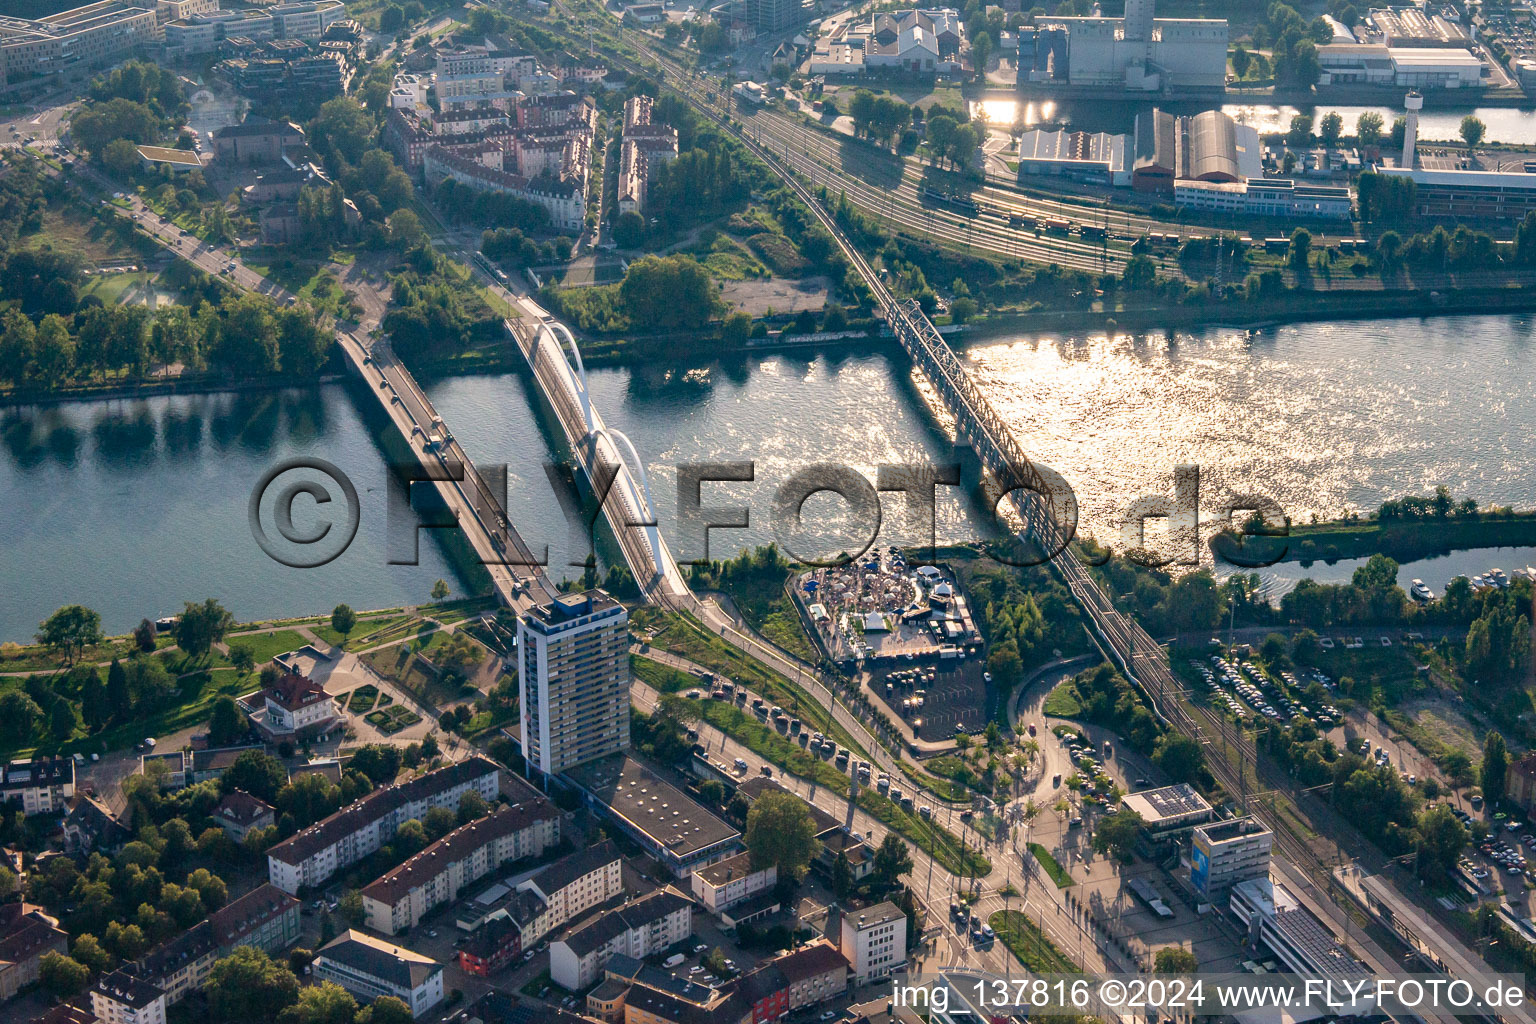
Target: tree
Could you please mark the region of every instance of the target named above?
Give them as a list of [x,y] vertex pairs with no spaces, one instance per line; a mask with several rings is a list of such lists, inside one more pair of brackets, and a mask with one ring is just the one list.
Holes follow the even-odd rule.
[[1300,148],[1305,146],[1311,141],[1313,125],[1313,119],[1311,115],[1299,113],[1291,118],[1289,129],[1286,135],[1286,144],[1293,148]]
[[426,241],[427,234],[418,216],[409,208],[401,208],[390,214],[387,219],[388,230],[391,246],[402,252],[407,252]]
[[895,887],[900,877],[910,874],[914,866],[906,842],[893,833],[888,833],[875,854],[872,872],[882,888],[887,890]]
[[40,624],[37,641],[50,649],[62,652],[70,665],[84,648],[99,643],[102,638],[100,614],[81,605],[69,605],[60,608]]
[[120,721],[126,720],[132,713],[132,697],[129,689],[126,671],[119,660],[114,659],[109,666],[106,685],[106,697],[112,716]]
[[255,663],[254,652],[252,646],[246,643],[232,643],[229,648],[229,660],[237,672],[242,676],[247,675],[254,669]]
[[627,314],[636,327],[665,330],[702,327],[715,311],[718,301],[716,289],[706,268],[690,255],[679,254],[667,256],[646,255],[630,265],[619,287],[620,296]]
[[1482,141],[1486,132],[1486,124],[1474,115],[1466,115],[1460,123],[1459,133],[1469,151],[1475,150]]
[[1382,117],[1379,113],[1372,111],[1366,111],[1357,118],[1356,131],[1357,139],[1362,147],[1372,147],[1379,144],[1382,137],[1384,122]]
[[612,237],[615,244],[621,249],[634,249],[640,247],[644,242],[646,227],[645,219],[637,212],[631,210],[620,214],[613,224]]
[[384,785],[392,782],[399,773],[401,765],[401,756],[399,748],[377,744],[370,744],[355,750],[349,769],[359,772],[375,785]]
[[1154,972],[1161,974],[1190,974],[1198,971],[1199,965],[1198,960],[1193,951],[1180,946],[1165,946],[1158,950],[1154,959]]
[[421,820],[429,838],[435,841],[441,838],[458,827],[457,814],[444,807],[436,807],[428,810]]
[[94,935],[88,933],[80,935],[75,941],[71,951],[71,957],[99,976],[111,967],[112,963],[111,955],[102,947],[99,941]]
[[1325,115],[1320,122],[1320,135],[1325,147],[1332,149],[1337,147],[1343,131],[1343,118],[1338,112],[1334,111]]
[[1480,773],[1480,783],[1485,800],[1491,805],[1499,803],[1504,798],[1506,787],[1506,777],[1509,761],[1507,746],[1500,732],[1491,730],[1486,736],[1483,751],[1483,757]]
[[414,1024],[414,1018],[408,1005],[400,999],[390,996],[381,996],[360,1011],[356,1019],[356,1024]]
[[234,617],[214,598],[209,598],[201,603],[187,602],[176,626],[177,645],[191,657],[198,658],[206,656],[214,644],[222,640],[227,632],[234,624]]
[[299,981],[286,966],[275,962],[264,952],[254,946],[238,946],[230,956],[218,960],[211,969],[204,989],[213,1021],[246,1024],[275,1024],[282,1011],[296,1004],[299,998]]
[[1141,828],[1142,818],[1136,811],[1125,808],[1099,820],[1091,839],[1092,848],[1102,855],[1108,855],[1127,863],[1131,860],[1137,836]]
[[992,50],[992,37],[985,32],[978,32],[972,38],[972,59],[977,80],[985,81],[986,64]]
[[441,601],[445,599],[449,596],[450,590],[449,586],[444,579],[438,579],[434,584],[431,591],[431,596],[434,601]]
[[297,1004],[293,1007],[292,1012],[284,1015],[285,1024],[291,1020],[295,1024],[353,1024],[358,1008],[355,1000],[350,993],[333,982],[326,981],[317,986],[305,987],[300,991]]
[[1245,77],[1252,63],[1252,55],[1242,43],[1237,43],[1231,55],[1231,63],[1235,77],[1240,80]]
[[261,750],[252,749],[241,752],[219,779],[220,790],[224,795],[240,790],[269,803],[273,803],[279,790],[283,788],[287,780],[287,773],[281,761]]
[[768,791],[758,798],[747,815],[745,839],[754,869],[775,865],[780,877],[798,879],[815,854],[817,845],[813,820],[805,803],[790,793],[781,791]]
[[61,999],[77,994],[82,990],[89,979],[90,971],[88,967],[70,957],[51,950],[42,956],[39,967],[41,983],[49,993]]
[[1310,251],[1312,238],[1310,233],[1307,229],[1298,227],[1293,231],[1288,252],[1288,262],[1291,268],[1299,273],[1304,273],[1309,269]]
[[147,619],[142,619],[133,631],[133,636],[137,649],[144,653],[152,653],[156,650],[157,631],[153,623]]
[[846,898],[853,890],[854,880],[849,862],[844,850],[839,850],[834,861],[832,875],[832,886],[835,897],[840,900]]
[[225,695],[216,700],[211,713],[209,727],[209,742],[214,747],[221,747],[233,745],[246,731],[246,723],[233,698]]
[[1159,740],[1152,756],[1153,762],[1175,782],[1195,782],[1204,770],[1204,755],[1200,745],[1193,739],[1180,733],[1168,732]]
[[14,746],[25,744],[32,737],[32,733],[43,712],[34,699],[21,690],[11,690],[0,695],[0,736]]
[[1437,803],[1421,814],[1417,825],[1416,866],[1420,877],[1426,880],[1449,880],[1468,841],[1468,832],[1446,804]]
[[471,790],[465,792],[460,799],[457,811],[457,824],[466,824],[484,816],[488,810],[488,805],[478,792]]
[[64,698],[55,701],[49,713],[49,729],[54,740],[61,742],[65,741],[72,737],[77,727],[78,723],[74,709]]
[[973,299],[967,296],[954,299],[951,305],[951,320],[959,326],[975,316],[978,310],[978,303]]
[[484,647],[468,634],[462,631],[456,631],[447,637],[445,641],[431,652],[431,659],[445,674],[460,679],[466,679],[479,667],[487,652]]
[[357,621],[357,615],[348,605],[343,603],[335,607],[331,614],[331,629],[343,635],[343,645],[351,631],[355,628]]

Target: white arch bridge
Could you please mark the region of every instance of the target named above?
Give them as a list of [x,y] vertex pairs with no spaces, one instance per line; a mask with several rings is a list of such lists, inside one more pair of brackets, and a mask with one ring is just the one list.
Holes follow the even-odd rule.
[[589,481],[636,582],[649,600],[665,604],[691,601],[692,595],[658,528],[647,470],[632,441],[622,432],[606,425],[591,399],[580,350],[569,329],[528,298],[519,296],[515,303],[524,316],[504,321],[508,330],[517,341],[542,392],[554,410],[569,443]]

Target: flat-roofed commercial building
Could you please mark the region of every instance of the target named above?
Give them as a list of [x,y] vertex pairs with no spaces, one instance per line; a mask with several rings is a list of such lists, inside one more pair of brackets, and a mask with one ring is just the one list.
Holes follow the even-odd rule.
[[1174,206],[1234,216],[1349,220],[1353,207],[1351,192],[1347,186],[1316,185],[1285,179],[1251,179],[1245,182],[1176,181],[1174,185]]
[[35,76],[61,74],[79,68],[95,67],[126,58],[138,47],[156,41],[159,23],[154,3],[139,4],[115,0],[101,1],[38,19],[0,17],[0,86]]
[[604,592],[595,590],[580,594],[564,594],[521,615],[517,628],[523,752],[529,763],[546,775],[558,774],[570,768],[629,748],[629,686],[627,610]]
[[621,753],[565,772],[565,778],[583,791],[593,809],[603,814],[662,863],[677,879],[702,866],[739,850],[740,833],[633,758]]
[[1234,885],[1251,879],[1268,877],[1274,834],[1251,816],[1199,825],[1193,830],[1191,845],[1191,881],[1197,890],[1209,900],[1218,904],[1226,898]]
[[693,870],[690,881],[693,894],[705,908],[715,915],[758,894],[774,887],[777,881],[777,868],[772,864],[760,869],[753,868],[749,851]]
[[1160,840],[1181,837],[1198,825],[1210,820],[1214,815],[1211,805],[1186,782],[1172,786],[1129,794],[1123,798],[1122,806],[1139,814],[1142,819],[1142,828],[1149,838]]
[[550,802],[541,799],[524,804],[498,807],[494,812],[457,828],[361,890],[368,927],[390,936],[417,925],[423,916],[438,906],[458,898],[463,887],[483,878],[506,862],[541,855],[559,842],[561,814]]
[[1290,972],[1312,976],[1369,975],[1369,969],[1346,952],[1333,934],[1305,909],[1290,891],[1266,878],[1254,878],[1232,886],[1229,908],[1234,917],[1247,928],[1250,948],[1264,947],[1271,951]]
[[1415,184],[1415,211],[1419,216],[1453,217],[1488,220],[1517,220],[1536,209],[1536,174],[1464,170],[1434,170],[1394,168],[1380,168],[1378,174],[1410,178]]
[[475,756],[402,783],[380,789],[271,848],[268,852],[269,880],[284,891],[295,895],[301,887],[321,884],[338,871],[374,852],[387,842],[405,821],[421,818],[428,811],[439,806],[456,812],[463,795],[473,791],[488,803],[496,800],[500,778],[500,767],[483,757]]
[[855,984],[863,984],[886,977],[906,961],[908,916],[892,902],[887,901],[864,910],[843,910],[840,924],[840,951],[852,966]]
[[1048,175],[1117,186],[1130,185],[1130,179],[1126,161],[1127,136],[1117,134],[1043,130],[1030,130],[1020,137],[1018,152],[1019,177]]

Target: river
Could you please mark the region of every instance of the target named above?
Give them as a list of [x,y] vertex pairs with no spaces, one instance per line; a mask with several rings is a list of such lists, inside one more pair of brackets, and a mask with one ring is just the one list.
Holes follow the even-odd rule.
[[[962,355],[1028,451],[1066,476],[1082,504],[1081,530],[1118,545],[1124,512],[1138,495],[1169,493],[1175,464],[1199,465],[1204,518],[1224,493],[1260,493],[1276,500],[1297,521],[1374,508],[1382,499],[1446,484],[1459,496],[1530,508],[1536,487],[1526,436],[1536,417],[1536,324],[1528,317],[1489,316],[1289,325],[1255,333],[1222,329],[1116,338],[1037,336],[974,343]],[[422,601],[437,578],[457,579],[430,535],[420,544],[420,566],[388,565],[383,493],[385,458],[371,425],[343,385],[315,389],[78,403],[0,413],[0,551],[0,639],[27,640],[45,615],[64,602],[88,603],[114,633],[208,595],[217,596],[242,620],[324,612],[343,600],[361,609]],[[706,484],[704,504],[748,506],[751,529],[712,531],[712,558],[773,538],[772,495],[795,471],[823,462],[844,463],[871,479],[878,463],[943,462],[953,452],[920,399],[905,361],[887,351],[782,352],[724,363],[592,371],[590,390],[610,425],[628,433],[647,464],[661,528],[675,539],[676,465],[712,459],[755,463],[754,482]],[[446,378],[425,385],[440,411],[477,463],[508,462],[510,515],[536,549],[549,545],[552,576],[576,576],[586,549],[572,487],[544,464],[558,459],[519,375]],[[246,504],[261,473],[299,455],[328,458],[354,480],[362,505],[361,528],[345,555],[318,569],[288,569],[266,558],[251,537]],[[805,555],[862,546],[871,524],[850,521],[837,497],[823,494],[809,500],[790,546]],[[1404,568],[1440,590],[1450,573],[1536,563],[1536,552],[1484,552]],[[935,535],[940,542],[974,537],[986,519],[953,488],[940,488]],[[889,496],[879,542],[922,543],[899,498]],[[1288,566],[1271,573],[1277,590],[1302,573],[1328,579],[1346,577],[1351,565]],[[300,527],[314,511],[299,500]]]

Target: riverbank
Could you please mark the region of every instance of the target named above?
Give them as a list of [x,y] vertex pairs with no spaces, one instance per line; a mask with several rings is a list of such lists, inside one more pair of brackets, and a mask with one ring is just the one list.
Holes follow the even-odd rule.
[[1297,562],[1305,566],[1317,561],[1332,562],[1345,559],[1363,559],[1380,552],[1400,563],[1466,550],[1489,548],[1536,546],[1536,511],[1500,516],[1485,514],[1469,518],[1410,520],[1379,520],[1339,521],[1293,526],[1285,538],[1246,537],[1240,553],[1229,535],[1218,535],[1211,540],[1211,550],[1219,557],[1238,566],[1245,562]]

